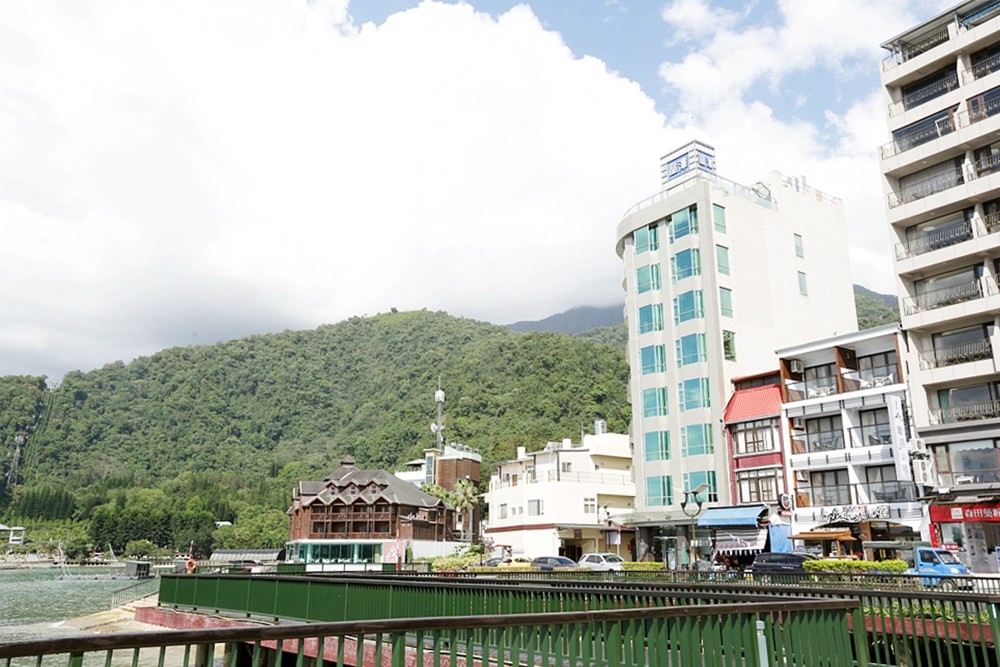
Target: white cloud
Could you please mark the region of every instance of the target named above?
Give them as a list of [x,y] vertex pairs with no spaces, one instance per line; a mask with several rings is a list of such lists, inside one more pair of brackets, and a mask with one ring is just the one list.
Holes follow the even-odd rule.
[[607,304],[622,298],[620,264],[614,253],[614,229],[624,209],[656,188],[657,156],[670,141],[651,100],[633,83],[609,72],[600,60],[575,58],[556,33],[546,31],[527,7],[517,7],[494,19],[463,4],[423,3],[376,26],[349,23],[347,2],[188,0],[169,3],[129,0],[64,3],[42,0],[7,8],[0,21],[0,134],[13,140],[0,167],[0,213],[6,241],[0,248],[0,373],[59,373],[154,351],[162,347],[336,321],[352,315],[425,307],[498,322],[539,317],[582,303]]
[[[739,181],[752,182],[774,168],[788,175],[805,175],[812,186],[843,199],[850,241],[853,279],[870,288],[891,293],[895,291],[876,148],[886,141],[883,101],[877,78],[877,64],[882,57],[878,45],[903,29],[943,9],[947,2],[936,0],[918,3],[897,0],[845,0],[836,4],[782,0],[775,4],[779,21],[773,24],[753,24],[748,20],[708,23],[712,31],[701,30],[699,44],[678,62],[663,62],[659,70],[662,78],[675,94],[676,106],[671,122],[717,147],[720,173]],[[828,108],[818,121],[802,114],[801,108],[806,102],[841,103],[833,91],[843,85],[852,99],[843,110]],[[780,100],[787,100],[788,109],[776,110],[753,96],[763,86]],[[713,11],[705,1],[681,0],[673,5],[701,6],[704,13]],[[796,85],[809,81],[805,90],[791,89],[793,76]]]

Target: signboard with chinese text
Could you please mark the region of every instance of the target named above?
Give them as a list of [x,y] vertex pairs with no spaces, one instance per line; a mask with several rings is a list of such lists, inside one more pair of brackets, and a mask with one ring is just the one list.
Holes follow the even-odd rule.
[[1000,506],[977,504],[967,505],[931,505],[929,509],[931,522],[939,523],[974,522],[1000,522]]

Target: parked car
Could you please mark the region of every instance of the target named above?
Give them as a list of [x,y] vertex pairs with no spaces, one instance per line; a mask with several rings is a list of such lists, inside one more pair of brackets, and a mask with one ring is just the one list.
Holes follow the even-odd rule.
[[531,564],[531,560],[525,557],[518,556],[514,557],[509,557],[504,559],[500,566],[500,567],[523,566],[527,566]]
[[544,556],[535,558],[531,561],[531,565],[538,568],[543,571],[552,571],[556,569],[569,568],[574,568],[578,565],[569,558],[558,556]]
[[818,559],[811,554],[794,552],[792,553],[764,552],[757,555],[751,566],[751,572],[755,574],[772,573],[797,573],[805,571],[804,562]]
[[581,567],[599,571],[619,571],[623,570],[624,559],[618,555],[613,553],[591,553],[583,555],[577,564]]
[[491,567],[496,567],[500,565],[509,559],[501,557],[493,557],[486,559],[483,563],[483,565]]

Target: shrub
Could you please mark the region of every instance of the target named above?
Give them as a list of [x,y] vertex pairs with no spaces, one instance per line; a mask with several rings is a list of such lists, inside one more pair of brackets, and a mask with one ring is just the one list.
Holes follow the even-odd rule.
[[806,571],[816,573],[855,574],[875,573],[894,574],[902,574],[908,569],[908,565],[905,561],[899,560],[871,561],[855,560],[825,559],[819,560],[805,561],[803,564]]
[[631,562],[627,561],[623,563],[623,569],[626,571],[664,571],[664,564],[661,562]]
[[468,568],[479,565],[480,559],[479,555],[471,554],[473,555],[454,555],[438,557],[430,560],[431,569],[435,572],[442,572],[457,571],[463,568]]

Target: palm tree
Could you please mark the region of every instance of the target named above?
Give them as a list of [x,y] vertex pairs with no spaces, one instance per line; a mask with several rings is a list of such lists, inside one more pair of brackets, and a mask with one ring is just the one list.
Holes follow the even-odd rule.
[[472,540],[472,522],[474,514],[474,509],[479,503],[478,493],[474,484],[467,478],[457,482],[450,495],[450,502],[459,513],[462,521],[462,530],[463,540]]

